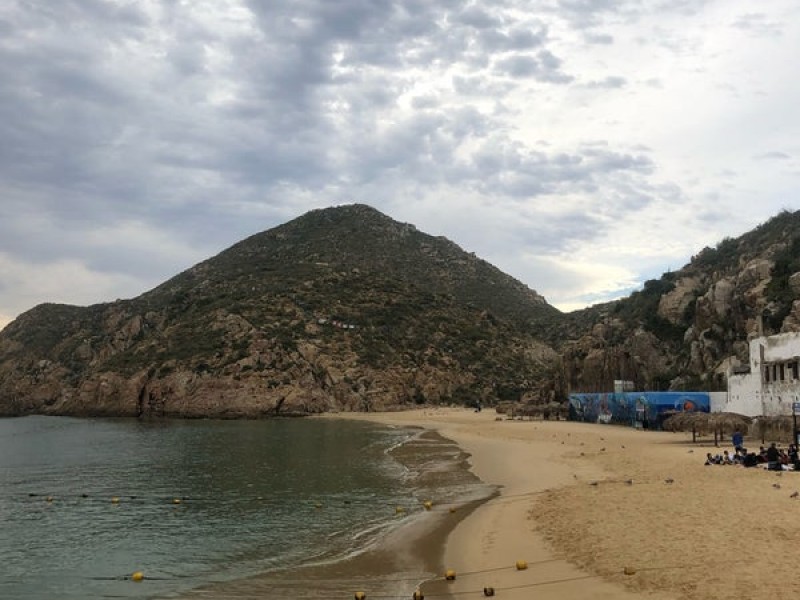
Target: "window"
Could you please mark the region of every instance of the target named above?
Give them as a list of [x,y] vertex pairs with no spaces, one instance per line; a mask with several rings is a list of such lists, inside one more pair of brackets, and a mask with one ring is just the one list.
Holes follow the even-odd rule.
[[780,381],[784,381],[785,379],[785,366],[782,362],[779,366],[779,370],[780,378],[779,376]]
[[769,383],[770,381],[770,368],[768,364],[764,369],[764,379],[765,383]]
[[792,378],[795,380],[799,379],[800,375],[798,367],[798,361],[796,360],[789,364],[789,366],[792,372]]

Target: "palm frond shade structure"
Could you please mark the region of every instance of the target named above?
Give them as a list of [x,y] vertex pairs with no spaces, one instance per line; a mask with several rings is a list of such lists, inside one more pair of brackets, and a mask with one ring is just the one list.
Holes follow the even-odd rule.
[[761,443],[764,444],[767,438],[784,440],[792,438],[794,426],[792,417],[787,415],[779,415],[777,416],[761,416],[756,418],[755,427],[761,439]]
[[663,428],[670,431],[692,431],[694,443],[698,434],[705,434],[713,432],[715,444],[717,446],[726,433],[732,433],[737,429],[743,433],[747,433],[752,422],[752,418],[741,414],[729,412],[708,413],[702,412],[680,412],[671,416],[664,421]]

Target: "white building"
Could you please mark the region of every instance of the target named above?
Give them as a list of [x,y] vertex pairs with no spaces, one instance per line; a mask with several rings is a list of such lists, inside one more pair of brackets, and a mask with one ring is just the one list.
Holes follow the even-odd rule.
[[785,333],[772,336],[755,338],[750,341],[750,349],[749,368],[743,367],[734,368],[728,376],[728,399],[724,410],[751,416],[791,415],[793,403],[800,402],[800,333]]

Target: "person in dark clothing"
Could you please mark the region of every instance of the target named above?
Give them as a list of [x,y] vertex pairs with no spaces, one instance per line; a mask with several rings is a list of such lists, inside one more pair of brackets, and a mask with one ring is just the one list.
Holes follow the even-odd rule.
[[796,471],[800,470],[798,466],[800,463],[800,453],[798,452],[798,448],[796,444],[790,444],[788,451],[789,461],[793,466]]
[[775,444],[774,441],[766,451],[767,465],[768,470],[782,470],[781,464],[780,453]]
[[755,467],[758,463],[758,456],[753,452],[743,454],[745,455],[742,463],[744,467]]

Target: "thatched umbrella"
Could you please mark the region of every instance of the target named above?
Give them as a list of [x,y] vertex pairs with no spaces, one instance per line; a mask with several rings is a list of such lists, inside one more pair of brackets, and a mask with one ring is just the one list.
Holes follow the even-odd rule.
[[738,429],[743,433],[747,432],[752,421],[750,417],[736,413],[726,412],[713,413],[697,412],[682,412],[674,415],[665,420],[663,425],[664,429],[672,431],[692,431],[694,443],[698,434],[713,432],[715,445],[718,446],[726,431],[732,432]]
[[760,435],[762,444],[764,444],[768,433],[770,437],[776,437],[782,441],[785,439],[783,434],[788,434],[787,438],[792,438],[794,431],[794,422],[792,417],[787,415],[779,415],[775,416],[759,416],[756,420],[756,427]]
[[556,421],[567,417],[568,412],[568,408],[566,405],[553,401],[552,401],[540,407],[542,408],[542,415],[544,419],[549,419],[551,415],[556,417]]

